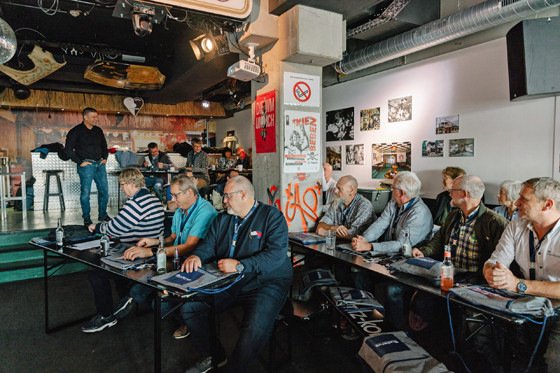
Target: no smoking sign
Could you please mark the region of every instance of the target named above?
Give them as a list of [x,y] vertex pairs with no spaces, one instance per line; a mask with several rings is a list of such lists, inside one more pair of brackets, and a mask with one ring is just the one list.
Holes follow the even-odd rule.
[[283,86],[286,88],[283,91],[283,96],[284,104],[288,105],[312,107],[320,107],[321,85],[321,77],[316,75],[311,75],[293,72],[284,72]]
[[306,102],[310,99],[311,95],[311,89],[308,84],[302,81],[300,81],[295,84],[293,89],[294,97],[300,102]]

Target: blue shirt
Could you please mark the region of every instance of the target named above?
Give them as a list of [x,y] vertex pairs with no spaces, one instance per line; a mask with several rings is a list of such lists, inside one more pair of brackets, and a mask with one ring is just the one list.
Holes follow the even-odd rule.
[[[188,236],[195,236],[204,239],[212,222],[217,215],[217,211],[215,209],[209,202],[198,196],[197,202],[191,206],[192,211],[185,211],[182,209],[177,209],[173,217],[171,231],[177,235],[174,245],[178,245],[186,243]],[[188,218],[181,232],[181,225],[188,214]]]

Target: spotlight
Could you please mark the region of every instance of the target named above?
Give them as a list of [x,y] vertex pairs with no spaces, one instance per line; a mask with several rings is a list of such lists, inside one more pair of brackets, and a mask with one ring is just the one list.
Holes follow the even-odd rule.
[[210,102],[206,100],[202,100],[201,103],[202,107],[206,109],[210,107]]
[[208,60],[214,57],[215,53],[215,49],[216,43],[214,38],[212,34],[208,33],[209,34],[203,34],[194,39],[189,42],[192,48],[194,53],[197,60],[201,60],[204,56],[206,60]]
[[135,34],[140,37],[144,37],[148,35],[152,32],[152,26],[153,20],[155,13],[155,8],[147,5],[135,3],[133,7],[132,14],[132,23]]

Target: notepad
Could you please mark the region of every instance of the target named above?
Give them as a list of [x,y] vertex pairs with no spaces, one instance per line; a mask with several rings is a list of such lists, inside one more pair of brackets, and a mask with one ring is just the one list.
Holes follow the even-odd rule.
[[197,271],[189,273],[177,271],[170,272],[165,274],[152,277],[151,281],[167,286],[187,292],[199,289],[215,288],[225,283],[229,283],[233,277],[236,277],[240,274],[236,272],[230,273],[224,273],[220,271],[215,263],[207,264],[197,270]]

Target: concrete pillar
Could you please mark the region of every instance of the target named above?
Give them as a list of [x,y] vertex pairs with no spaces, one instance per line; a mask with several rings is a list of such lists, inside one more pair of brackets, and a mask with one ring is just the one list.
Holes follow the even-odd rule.
[[[268,15],[268,1],[264,0],[259,4],[258,17],[253,17],[248,32],[240,39],[240,46],[251,42],[264,43],[268,40],[268,45],[257,47],[257,55],[266,77],[264,82],[252,81],[252,131],[255,132],[255,100],[258,95],[274,91],[276,101],[275,105],[274,132],[276,143],[276,153],[257,153],[256,144],[253,136],[253,182],[258,200],[275,205],[282,211],[288,223],[290,231],[313,231],[321,215],[322,207],[322,163],[325,158],[325,148],[321,133],[325,130],[322,115],[322,67],[340,60],[342,56],[345,29],[341,15],[300,5],[294,7],[280,16]],[[286,165],[285,158],[286,153],[305,154],[305,164],[297,171],[298,166]],[[291,136],[307,137],[298,146]]]

